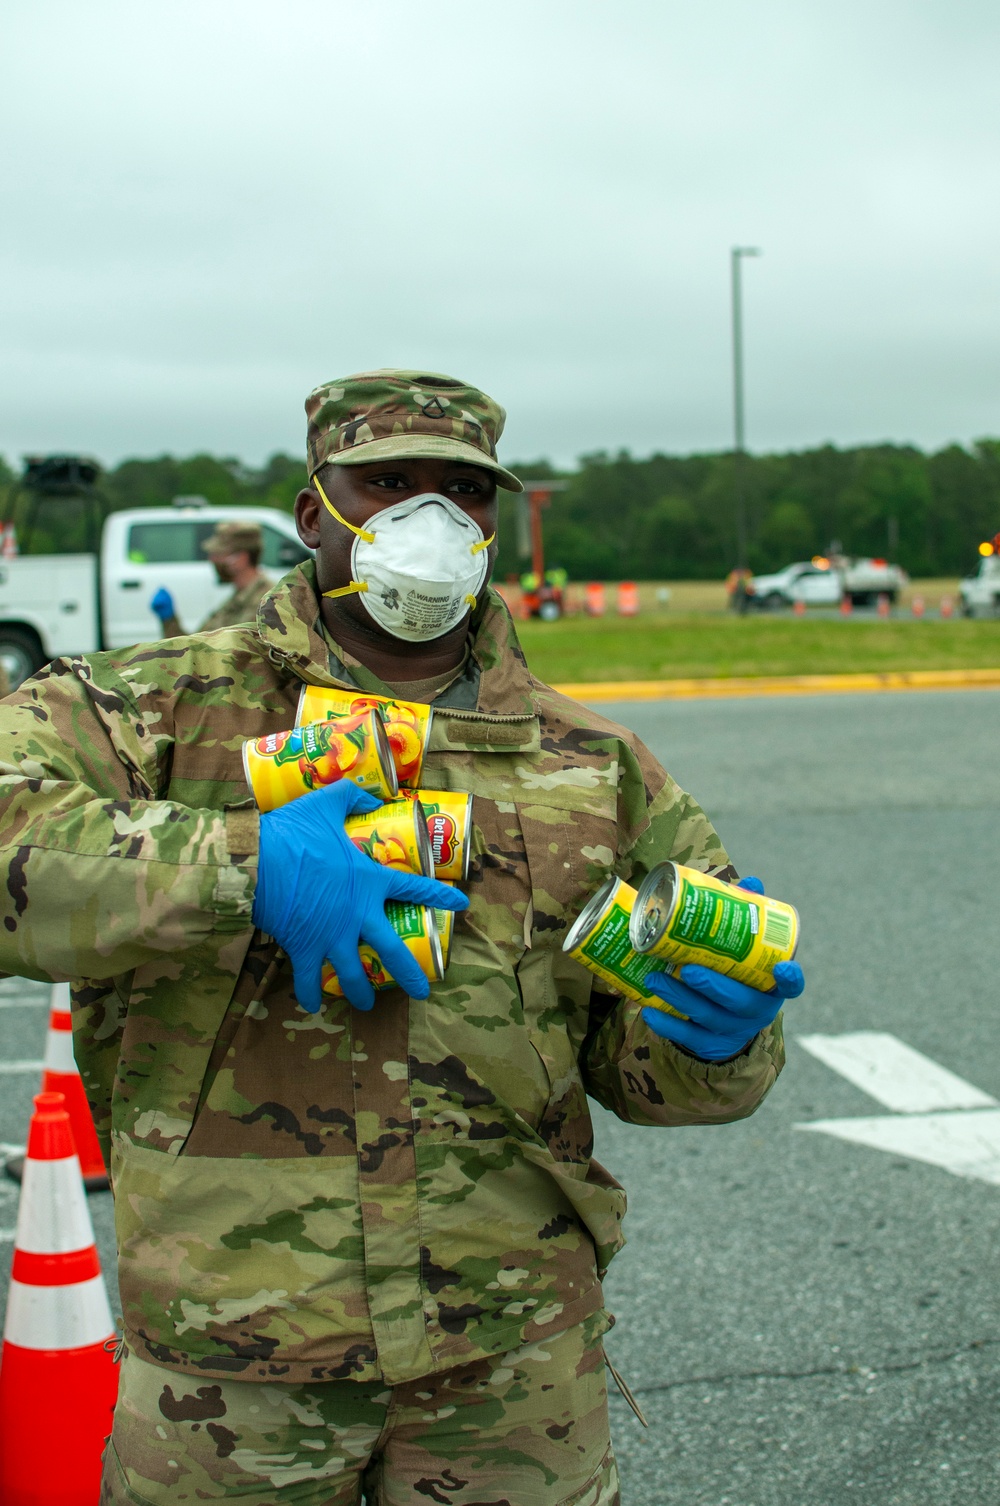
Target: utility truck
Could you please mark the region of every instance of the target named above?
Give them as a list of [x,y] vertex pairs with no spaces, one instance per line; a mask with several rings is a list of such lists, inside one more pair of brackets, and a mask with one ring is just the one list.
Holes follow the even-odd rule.
[[222,521],[253,521],[261,527],[263,540],[261,568],[273,581],[309,555],[289,515],[275,508],[215,506],[198,497],[177,497],[172,506],[129,509],[111,513],[101,522],[102,508],[96,489],[98,466],[77,457],[57,456],[28,461],[22,486],[18,542],[26,550],[40,537],[58,547],[69,537],[86,544],[80,552],[13,553],[11,524],[5,524],[3,556],[0,560],[0,658],[13,688],[55,656],[121,648],[162,637],[162,627],[148,604],[159,587],[166,587],[173,597],[182,627],[191,632],[232,593],[232,585],[221,584],[200,546]]
[[775,610],[801,602],[809,606],[837,606],[845,597],[855,606],[872,605],[882,595],[894,604],[909,578],[902,569],[881,559],[853,559],[838,555],[812,557],[810,561],[794,563],[773,574],[753,576],[746,584],[747,606],[752,609]]
[[968,617],[1000,617],[1000,532],[993,539],[979,546],[980,559],[978,569],[961,581],[959,590],[961,615]]

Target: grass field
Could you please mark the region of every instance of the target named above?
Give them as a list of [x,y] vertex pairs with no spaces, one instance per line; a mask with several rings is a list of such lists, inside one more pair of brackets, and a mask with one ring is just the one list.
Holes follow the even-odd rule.
[[516,624],[532,671],[548,683],[772,675],[829,674],[873,671],[981,668],[1000,668],[1000,621],[918,620],[908,617],[885,620],[824,620],[784,616],[736,617],[708,612],[642,614],[635,619],[570,617],[552,624],[530,621]]

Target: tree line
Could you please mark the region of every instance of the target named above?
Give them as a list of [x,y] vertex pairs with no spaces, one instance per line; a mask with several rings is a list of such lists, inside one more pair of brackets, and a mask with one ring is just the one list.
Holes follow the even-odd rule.
[[[841,449],[830,445],[804,451],[743,457],[739,465],[746,512],[749,566],[761,572],[825,551],[836,540],[848,554],[890,557],[915,576],[962,574],[974,567],[978,542],[1000,531],[1000,440],[985,439],[966,447],[953,444],[930,454],[910,446],[885,444]],[[585,455],[573,470],[560,470],[543,460],[511,466],[524,479],[559,479],[567,484],[554,494],[545,515],[546,564],[564,567],[573,579],[710,579],[723,577],[736,561],[738,527],[733,453],[637,458],[623,452]],[[298,490],[307,483],[304,463],[278,453],[259,469],[208,455],[130,459],[105,472],[100,483],[101,510],[169,504],[176,495],[201,495],[213,504],[267,506],[290,510]],[[31,542],[32,552],[83,548],[82,525],[71,506],[49,507],[44,525]],[[525,534],[517,497],[502,493],[498,577],[516,574],[527,565],[517,549]],[[16,473],[0,459],[0,496],[16,492]],[[25,507],[23,495],[14,508],[15,523]]]

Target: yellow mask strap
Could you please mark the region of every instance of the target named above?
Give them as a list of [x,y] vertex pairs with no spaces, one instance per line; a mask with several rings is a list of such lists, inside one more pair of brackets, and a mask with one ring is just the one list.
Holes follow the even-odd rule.
[[[357,527],[346,520],[333,505],[327,497],[318,477],[318,473],[312,477],[312,483],[328,510],[340,523],[366,542],[373,543],[375,536],[373,532]],[[355,584],[354,589],[367,589]],[[327,594],[342,594],[340,593],[323,593]]]
[[369,587],[367,582],[352,581],[350,584],[344,587],[323,592],[322,595],[328,598],[338,597],[350,594],[368,591]]
[[[349,523],[335,508],[326,495],[317,475],[313,476],[312,483],[328,510],[340,523],[366,542],[372,543],[375,536],[372,532],[357,527]],[[369,588],[366,582],[351,581],[347,586],[321,593],[324,597],[333,598],[356,593],[366,592]]]
[[496,538],[496,532],[491,537],[471,546],[471,553],[474,555],[488,548]]

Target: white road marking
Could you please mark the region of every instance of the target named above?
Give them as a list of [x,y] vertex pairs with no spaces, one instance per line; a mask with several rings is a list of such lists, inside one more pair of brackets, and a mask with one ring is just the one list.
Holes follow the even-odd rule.
[[840,1035],[810,1035],[798,1037],[799,1043],[814,1056],[892,1111],[905,1114],[926,1113],[939,1110],[994,1108],[998,1101],[890,1034],[871,1030]]
[[0,1074],[9,1075],[37,1072],[41,1072],[44,1065],[42,1060],[23,1060],[8,1062],[0,1062]]
[[0,1156],[6,1157],[10,1156],[23,1155],[26,1151],[26,1146],[22,1144],[17,1144],[6,1142],[0,1142]]
[[813,1055],[895,1112],[887,1115],[813,1121],[795,1127],[927,1163],[955,1175],[1000,1186],[1000,1107],[996,1100],[886,1032],[857,1032],[836,1036],[816,1035],[799,1038],[802,1045]]
[[37,1008],[48,1007],[49,1002],[47,998],[2,998],[0,1002],[0,1010],[23,1008]]
[[0,1243],[12,1243],[14,1240],[17,1232],[13,1229],[6,1230],[0,1229]]
[[978,1180],[1000,1186],[1000,1111],[996,1110],[968,1111],[819,1121],[797,1125],[799,1129],[822,1133],[850,1142],[934,1165],[954,1175]]

